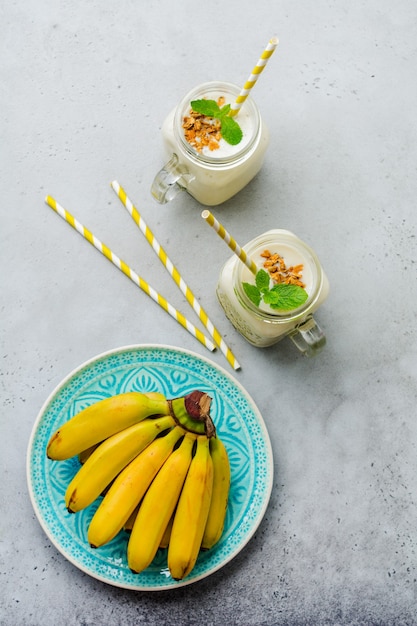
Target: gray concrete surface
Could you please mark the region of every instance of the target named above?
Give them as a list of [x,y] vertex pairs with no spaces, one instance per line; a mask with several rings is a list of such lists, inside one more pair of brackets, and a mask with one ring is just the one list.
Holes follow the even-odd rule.
[[[14,2],[6,0],[0,6],[1,354],[1,456],[2,478],[0,621],[3,626],[230,625],[417,625],[417,366],[416,321],[417,5],[409,0],[346,3],[339,0],[259,2],[131,2],[47,0]],[[110,189],[113,178],[124,185],[243,365],[235,376],[255,400],[267,424],[274,452],[275,478],[270,505],[253,539],[231,563],[199,583],[170,592],[133,592],[106,585],[86,575],[64,559],[41,530],[30,503],[25,476],[26,449],[33,424],[46,397],[74,367],[105,350],[136,343],[159,343],[184,347],[206,356],[206,350],[85,242],[43,203],[45,194],[52,194],[181,309],[187,310],[185,302]],[[263,170],[239,195],[213,211],[242,244],[274,226],[292,230],[316,249],[330,280],[332,294],[317,316],[329,339],[325,351],[313,361],[301,357],[289,341],[265,350],[253,348],[228,324],[215,297],[216,276],[230,252],[201,219],[201,206],[184,193],[170,205],[158,206],[148,193],[154,174],[163,163],[159,131],[165,115],[186,91],[203,80],[221,79],[243,84],[270,36],[279,36],[280,45],[253,93],[272,136]],[[220,350],[210,358],[228,369]]]

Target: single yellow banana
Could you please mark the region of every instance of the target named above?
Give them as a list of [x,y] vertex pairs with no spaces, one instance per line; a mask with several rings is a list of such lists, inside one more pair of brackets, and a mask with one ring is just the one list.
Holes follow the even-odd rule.
[[148,567],[154,558],[160,545],[163,536],[177,504],[192,458],[192,452],[196,435],[188,432],[184,437],[180,445],[167,459],[150,485],[140,505],[128,543],[127,556],[128,565],[133,572],[138,573]]
[[85,450],[91,446],[102,441],[112,435],[152,415],[166,415],[170,413],[168,403],[164,395],[152,392],[148,394],[136,392],[128,392],[104,399],[82,410],[62,425],[52,436],[47,447],[47,455],[50,459],[57,460],[67,459]]
[[103,491],[120,472],[124,468],[156,438],[158,434],[174,426],[175,422],[171,415],[158,418],[148,418],[109,437],[95,449],[78,471],[66,489],[65,502],[69,512],[78,512],[91,504]]
[[155,476],[172,451],[176,443],[184,434],[184,430],[177,425],[167,434],[156,439],[151,443],[121,471],[112,484],[95,513],[90,523],[88,531],[88,540],[91,546],[96,548],[110,541],[122,528],[144,495]]
[[197,447],[188,472],[178,503],[173,523],[168,550],[168,566],[172,577],[177,580],[182,580],[192,571],[198,556],[211,502],[213,479],[213,463],[210,453],[208,437],[200,434],[197,438]]
[[202,549],[208,549],[217,543],[222,534],[224,526],[227,508],[230,486],[231,474],[229,460],[226,449],[222,441],[217,436],[210,439],[210,451],[213,462],[213,490],[209,513],[201,545]]

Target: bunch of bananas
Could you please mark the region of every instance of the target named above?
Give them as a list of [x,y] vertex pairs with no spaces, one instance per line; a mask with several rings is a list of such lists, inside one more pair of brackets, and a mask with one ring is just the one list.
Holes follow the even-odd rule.
[[172,578],[180,581],[191,573],[201,549],[210,549],[220,538],[224,527],[230,484],[230,467],[227,452],[224,445],[217,435],[210,413],[211,397],[200,391],[194,391],[184,397],[168,400],[162,394],[132,392],[116,395],[93,404],[75,415],[54,433],[47,446],[47,456],[56,462],[77,455],[82,465],[67,487],[65,501],[68,512],[75,513],[87,507],[99,497],[103,497],[91,520],[88,530],[88,541],[92,547],[98,548],[110,541],[123,529],[129,531],[127,558],[129,568],[138,574],[151,564],[159,547],[167,548],[167,562]]

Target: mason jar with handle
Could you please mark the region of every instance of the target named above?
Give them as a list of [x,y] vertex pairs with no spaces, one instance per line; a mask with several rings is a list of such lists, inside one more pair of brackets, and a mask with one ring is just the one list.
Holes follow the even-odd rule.
[[[265,269],[271,277],[275,268],[265,262],[277,254],[281,259],[282,281],[292,282],[288,277],[299,276],[305,292],[305,302],[289,310],[274,308],[263,302],[255,303],[249,296],[244,284],[255,285],[255,277],[244,263],[235,255],[226,262],[220,273],[216,292],[226,316],[247,341],[258,347],[268,347],[288,336],[300,351],[307,356],[312,356],[321,351],[327,341],[324,334],[314,318],[313,314],[327,298],[329,291],[328,280],[314,250],[290,231],[281,229],[272,229],[250,241],[244,248],[248,257],[254,261],[258,269]],[[271,288],[276,283],[270,278]]]
[[207,82],[190,91],[167,117],[162,125],[162,140],[167,162],[157,174],[152,184],[151,191],[154,198],[161,204],[169,202],[181,191],[186,191],[203,205],[212,206],[221,204],[236,194],[248,184],[261,169],[269,140],[269,133],[252,98],[248,97],[237,115],[233,118],[242,129],[242,139],[236,144],[231,144],[221,137],[216,148],[207,146],[197,150],[187,139],[184,127],[184,119],[190,115],[192,101],[204,99],[217,101],[221,98],[222,106],[233,103],[241,91],[237,86],[226,82]]

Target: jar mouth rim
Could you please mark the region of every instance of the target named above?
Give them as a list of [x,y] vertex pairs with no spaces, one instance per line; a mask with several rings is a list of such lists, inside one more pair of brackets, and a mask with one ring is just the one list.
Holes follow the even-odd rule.
[[250,115],[254,120],[254,130],[253,135],[242,147],[232,154],[223,156],[211,156],[205,153],[197,151],[186,139],[183,131],[182,124],[183,117],[190,109],[190,104],[192,99],[202,98],[204,93],[215,92],[224,92],[224,96],[228,96],[234,101],[242,90],[237,85],[224,81],[210,81],[197,86],[188,92],[181,101],[176,108],[174,116],[174,132],[178,140],[180,145],[190,158],[199,163],[203,163],[214,167],[234,163],[246,156],[249,151],[253,148],[260,136],[261,124],[261,117],[257,106],[252,98],[248,95],[242,107],[249,111]]

